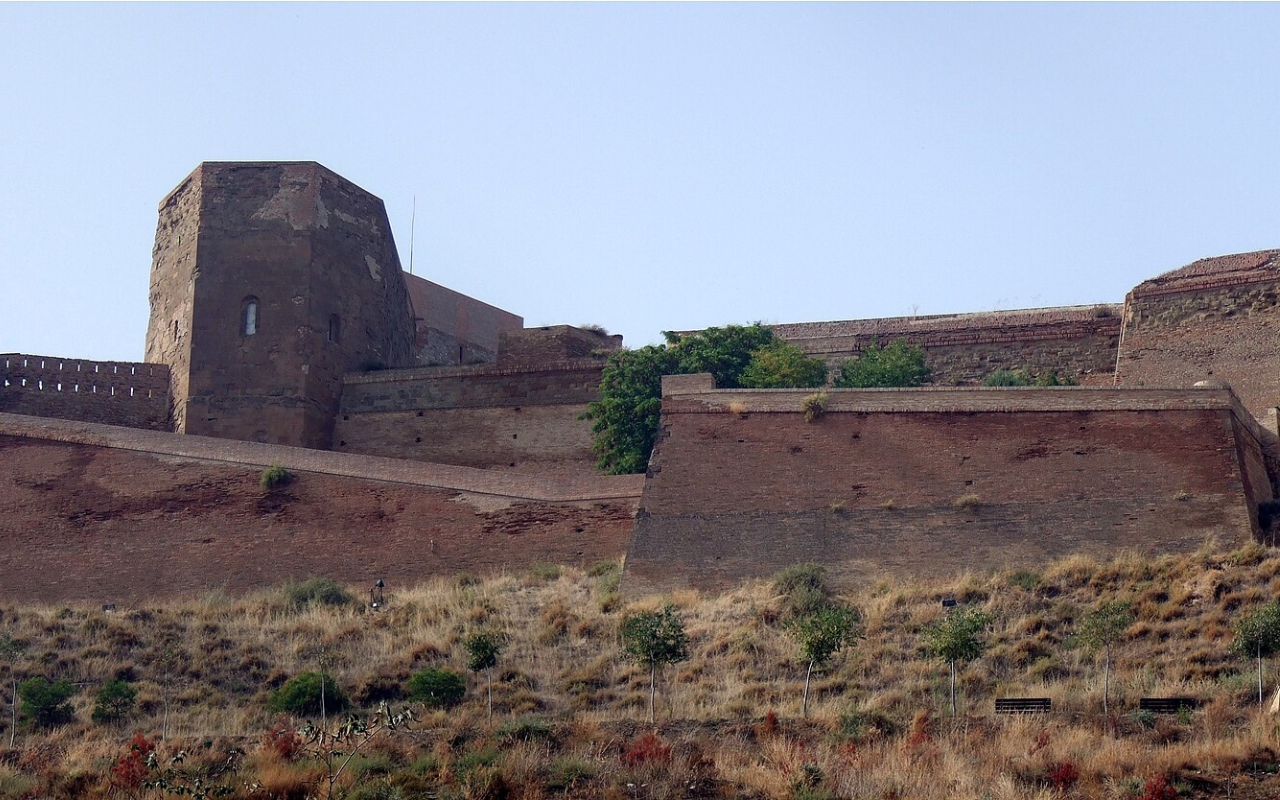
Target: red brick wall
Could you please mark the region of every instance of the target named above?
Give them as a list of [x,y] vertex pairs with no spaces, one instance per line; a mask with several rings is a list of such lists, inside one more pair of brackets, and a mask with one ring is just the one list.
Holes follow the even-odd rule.
[[840,580],[871,579],[886,573],[931,574],[1037,564],[1051,557],[1076,552],[1111,554],[1125,548],[1149,553],[1195,549],[1210,535],[1230,545],[1254,535],[1253,505],[1271,497],[1252,424],[1238,415],[1228,391],[1150,392],[1075,388],[1062,389],[831,391],[820,419],[808,424],[799,409],[806,392],[712,392],[664,397],[663,420],[627,562],[627,590],[641,592],[687,584],[713,588],[747,576],[766,576],[790,564],[812,561],[828,564]]
[[417,328],[416,355],[420,363],[433,366],[493,362],[499,349],[499,339],[502,333],[523,328],[523,318],[415,275],[406,274],[404,278],[414,307]]
[[1241,284],[1231,280],[1208,286],[1209,276],[1201,276],[1193,283],[1170,286],[1144,284],[1131,292],[1127,300],[1117,374],[1117,383],[1127,386],[1189,386],[1201,380],[1223,381],[1231,386],[1254,417],[1263,418],[1267,410],[1280,405],[1280,369],[1276,369],[1280,345],[1280,278],[1254,275],[1251,282]]
[[0,354],[0,412],[93,422],[154,430],[169,430],[169,370],[165,365],[127,362],[97,362],[80,359],[18,354]]
[[506,361],[494,366],[401,370],[347,375],[341,408],[335,430],[334,450],[484,468],[563,475],[595,475],[590,422],[580,419],[589,402],[597,398],[603,363],[600,359],[580,359],[527,366],[506,366]]
[[870,342],[879,341],[882,345],[901,338],[925,351],[935,385],[974,385],[996,370],[1028,368],[1035,372],[1060,372],[1086,385],[1111,384],[1120,329],[1120,306],[1102,304],[1094,306],[1070,307],[946,315],[772,325],[775,335],[794,343],[810,354],[824,357],[832,367],[859,355]]
[[[587,564],[624,553],[638,497],[639,481],[629,479],[549,480],[266,445],[0,415],[0,598],[56,601],[125,602],[221,588],[236,592],[274,585],[288,579],[322,574],[345,582],[370,583],[381,577],[393,589],[431,576],[466,571],[520,570],[536,562]],[[263,464],[282,463],[298,476],[287,488],[267,494],[258,486]]]

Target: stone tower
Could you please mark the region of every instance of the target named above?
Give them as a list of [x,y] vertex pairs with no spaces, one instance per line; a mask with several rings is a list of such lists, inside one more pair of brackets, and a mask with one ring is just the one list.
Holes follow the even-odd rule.
[[345,371],[413,365],[414,317],[383,201],[315,162],[205,162],[161,202],[150,283],[150,313],[145,360],[169,365],[171,372],[172,415],[175,432],[317,448],[329,448]]

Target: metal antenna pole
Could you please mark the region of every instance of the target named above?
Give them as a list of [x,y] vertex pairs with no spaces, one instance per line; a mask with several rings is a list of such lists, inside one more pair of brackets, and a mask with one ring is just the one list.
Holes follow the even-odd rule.
[[413,274],[414,253],[414,237],[416,225],[416,193],[413,197],[413,201],[411,221],[411,235],[410,258],[409,270],[410,274]]

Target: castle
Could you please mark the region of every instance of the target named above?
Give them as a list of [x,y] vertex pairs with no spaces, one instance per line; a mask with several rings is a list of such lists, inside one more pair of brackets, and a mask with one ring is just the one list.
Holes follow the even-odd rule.
[[[775,334],[835,364],[874,342],[903,338],[925,351],[934,385],[922,389],[826,391],[819,415],[802,411],[811,390],[726,390],[702,376],[665,377],[661,428],[647,476],[598,476],[585,407],[598,396],[601,372],[621,337],[570,326],[525,328],[521,317],[402,271],[382,201],[315,162],[203,163],[161,202],[152,266],[145,362],[129,364],[20,354],[0,355],[0,594],[110,601],[221,587],[239,590],[310,574],[405,583],[434,572],[522,568],[538,561],[587,562],[627,554],[625,583],[632,592],[714,586],[803,561],[824,561],[838,578],[1025,566],[1064,552],[1165,552],[1268,537],[1280,464],[1276,403],[1280,395],[1280,250],[1205,259],[1139,284],[1122,304],[774,326]],[[1058,388],[980,388],[981,379],[997,369],[1068,374],[1078,385]],[[283,490],[261,490],[257,476],[271,464],[301,476]]]

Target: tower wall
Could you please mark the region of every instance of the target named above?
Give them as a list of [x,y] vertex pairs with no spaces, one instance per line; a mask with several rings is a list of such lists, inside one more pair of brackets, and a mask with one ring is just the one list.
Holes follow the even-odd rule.
[[175,430],[185,433],[320,448],[330,446],[344,372],[373,368],[410,366],[413,362],[414,318],[382,201],[314,162],[204,164],[162,204],[152,275],[152,311],[147,340],[147,360],[168,363],[175,374],[173,397]]

